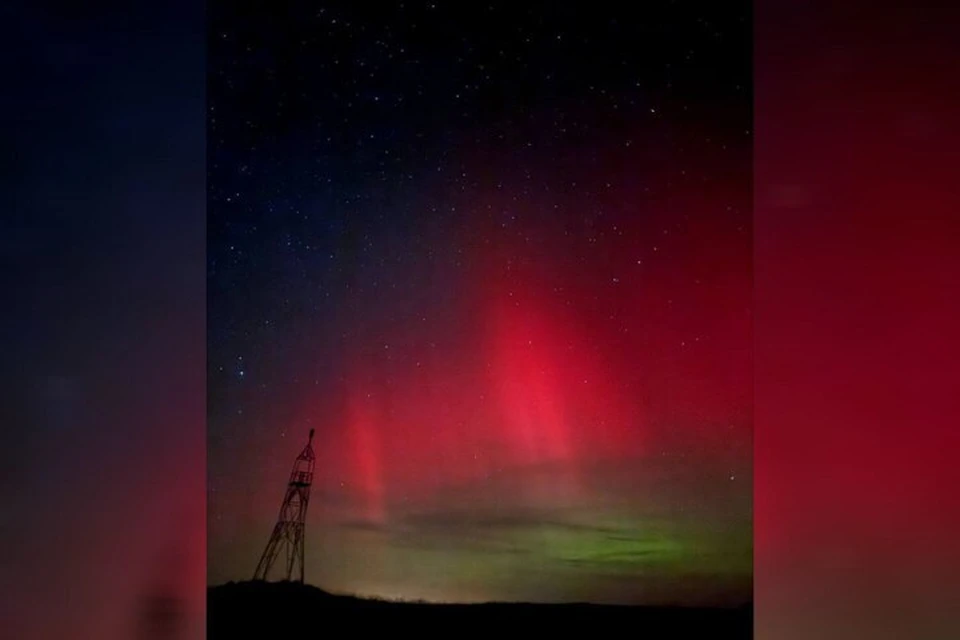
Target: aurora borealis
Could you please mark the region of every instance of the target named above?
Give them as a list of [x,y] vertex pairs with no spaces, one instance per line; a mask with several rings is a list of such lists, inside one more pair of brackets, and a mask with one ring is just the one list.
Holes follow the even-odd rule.
[[317,466],[307,525],[307,580],[328,590],[401,599],[581,601],[641,604],[735,604],[750,600],[752,578],[751,145],[749,4],[713,8],[665,2],[628,10],[595,3],[501,5],[497,3],[398,3],[388,10],[366,3],[289,4],[267,15],[217,1],[210,8],[208,146],[208,581],[248,580],[276,516],[289,468],[313,427]]

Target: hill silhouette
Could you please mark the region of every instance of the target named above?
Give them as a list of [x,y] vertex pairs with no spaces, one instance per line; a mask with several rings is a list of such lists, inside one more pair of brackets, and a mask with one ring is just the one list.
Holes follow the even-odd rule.
[[595,635],[606,630],[639,638],[690,638],[707,637],[716,640],[752,638],[752,606],[727,609],[598,605],[585,603],[561,604],[496,603],[476,604],[441,604],[417,602],[396,602],[330,594],[316,587],[287,582],[239,582],[208,588],[208,638],[216,640],[251,637],[279,638],[291,633],[302,639],[343,636],[363,632],[411,633],[419,637],[450,637],[464,631],[472,633],[497,632],[511,635],[519,630],[528,629],[538,634],[563,631],[564,635],[579,631]]

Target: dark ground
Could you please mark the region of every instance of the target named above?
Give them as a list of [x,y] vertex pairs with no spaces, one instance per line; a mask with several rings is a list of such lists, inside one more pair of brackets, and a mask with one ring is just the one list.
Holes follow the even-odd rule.
[[619,634],[639,639],[654,638],[708,638],[715,640],[752,638],[752,606],[733,609],[663,608],[573,604],[543,604],[499,603],[466,605],[446,604],[400,603],[331,595],[315,587],[290,583],[265,583],[243,582],[208,588],[208,639],[297,637],[302,638],[340,637],[365,632],[384,631],[393,634],[412,634],[416,637],[452,637],[494,632],[512,636],[519,632],[531,632],[540,637],[545,633],[574,632]]

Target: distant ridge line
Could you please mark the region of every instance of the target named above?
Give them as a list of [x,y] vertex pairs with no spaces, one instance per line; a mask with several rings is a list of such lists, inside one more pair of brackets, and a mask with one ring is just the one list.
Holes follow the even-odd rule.
[[748,610],[752,612],[753,604],[748,602],[739,605],[708,607],[673,604],[669,605],[636,605],[577,601],[552,603],[512,601],[456,602],[419,600],[400,600],[370,596],[331,593],[315,585],[293,581],[248,581],[232,581],[207,587],[208,594],[223,594],[245,592],[252,594],[256,592],[265,595],[272,593],[279,595],[280,590],[286,593],[297,592],[300,597],[311,597],[341,604],[372,605],[393,605],[405,607],[458,608],[489,607],[514,607],[550,609],[555,608],[589,608],[678,613],[691,612],[736,612]]

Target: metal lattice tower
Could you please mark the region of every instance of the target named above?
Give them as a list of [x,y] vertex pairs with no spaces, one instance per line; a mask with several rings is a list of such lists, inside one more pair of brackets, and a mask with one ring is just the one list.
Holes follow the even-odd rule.
[[307,444],[295,461],[276,525],[256,568],[254,580],[266,580],[277,559],[283,556],[284,579],[288,581],[294,580],[304,583],[304,539],[305,519],[314,469],[315,457],[311,444],[314,432],[311,428]]

